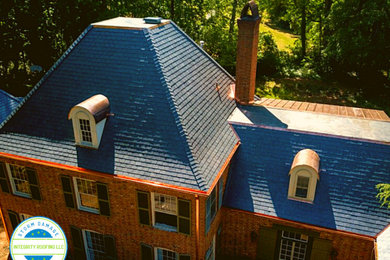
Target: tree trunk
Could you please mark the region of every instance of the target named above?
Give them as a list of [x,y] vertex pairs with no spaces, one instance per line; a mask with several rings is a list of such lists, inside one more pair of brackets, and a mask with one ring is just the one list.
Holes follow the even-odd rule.
[[175,0],[171,0],[170,3],[170,19],[173,20],[174,20],[175,8]]
[[232,7],[232,11],[229,30],[229,34],[231,37],[231,33],[232,34],[234,30],[234,26],[236,21],[235,22],[236,18],[236,13],[238,2],[238,0],[233,0]]
[[301,52],[301,58],[303,59],[306,55],[306,1],[303,1],[303,3],[301,11],[301,43],[302,47]]

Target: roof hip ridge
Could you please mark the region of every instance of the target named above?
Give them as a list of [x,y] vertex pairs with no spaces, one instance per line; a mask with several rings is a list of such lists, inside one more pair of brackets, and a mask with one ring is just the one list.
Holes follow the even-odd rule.
[[181,135],[185,144],[185,149],[189,165],[194,175],[196,181],[200,190],[207,189],[206,181],[203,176],[199,171],[199,165],[198,161],[196,157],[193,153],[193,148],[189,139],[186,128],[182,122],[182,117],[177,109],[175,97],[172,94],[172,90],[170,85],[167,81],[165,77],[165,67],[161,64],[159,51],[156,49],[154,44],[155,42],[154,36],[149,32],[151,31],[145,28],[145,36],[146,40],[151,42],[150,46],[155,55],[155,65],[158,70],[158,72],[162,74],[161,81],[163,86],[165,86],[167,90],[167,99],[170,106],[170,109],[176,122],[176,125],[179,135]]
[[85,36],[93,27],[92,25],[89,25],[77,38],[70,46],[54,64],[36,84],[33,88],[21,101],[18,105],[7,117],[0,125],[0,131],[6,123],[15,115],[26,102],[36,91],[51,74],[68,56],[71,51],[76,47]]

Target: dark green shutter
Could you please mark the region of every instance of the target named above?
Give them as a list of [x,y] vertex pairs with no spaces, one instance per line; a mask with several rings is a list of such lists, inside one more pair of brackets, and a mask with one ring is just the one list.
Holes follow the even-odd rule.
[[67,207],[71,208],[75,208],[75,205],[73,187],[71,177],[63,175],[62,177],[61,175],[61,180],[63,191],[65,202]]
[[70,227],[71,231],[71,235],[73,243],[74,251],[74,259],[81,260],[86,260],[86,258],[83,240],[82,231],[79,229],[73,226]]
[[37,176],[35,169],[30,168],[26,168],[26,172],[28,177],[32,199],[39,200],[41,200],[41,196]]
[[257,259],[264,260],[271,260],[275,259],[275,252],[277,244],[278,236],[278,232],[276,229],[268,228],[261,228],[259,234],[258,240],[258,244]]
[[151,246],[145,244],[141,244],[141,260],[153,260],[153,250]]
[[106,184],[101,183],[97,183],[97,191],[98,195],[99,205],[100,214],[106,216],[110,216],[110,207],[108,193],[108,189]]
[[105,259],[110,260],[116,260],[117,258],[116,249],[115,238],[112,236],[106,235],[104,236],[105,252]]
[[138,204],[139,220],[140,224],[149,225],[151,225],[150,220],[150,197],[149,193],[140,191],[137,191],[137,200]]
[[0,186],[2,191],[8,193],[10,193],[10,191],[8,183],[8,178],[6,168],[4,163],[2,162],[0,162]]
[[8,214],[11,222],[11,225],[13,229],[14,231],[20,222],[19,215],[16,213],[12,211],[8,210]]
[[190,201],[179,199],[178,200],[178,230],[180,233],[189,234],[190,234],[191,226],[191,220],[190,222],[191,213],[190,215],[191,210],[191,206]]
[[179,255],[179,260],[189,260],[192,258],[188,255]]
[[318,238],[314,238],[312,247],[310,259],[313,260],[328,260],[330,257],[331,252],[332,248],[332,241]]

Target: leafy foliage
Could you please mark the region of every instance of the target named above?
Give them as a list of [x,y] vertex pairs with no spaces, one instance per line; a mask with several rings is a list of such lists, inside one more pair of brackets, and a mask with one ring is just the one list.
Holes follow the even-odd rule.
[[378,193],[377,198],[382,202],[382,206],[387,206],[390,210],[390,184],[387,184],[383,183],[381,184],[377,184],[376,187],[378,191]]

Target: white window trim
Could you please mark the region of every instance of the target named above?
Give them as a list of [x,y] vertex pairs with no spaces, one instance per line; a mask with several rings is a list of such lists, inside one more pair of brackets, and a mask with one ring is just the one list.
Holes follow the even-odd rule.
[[[88,252],[88,247],[86,235],[86,232],[91,232],[96,233],[101,235],[103,234],[92,230],[84,229],[82,229],[82,233],[84,246],[85,253],[87,260],[92,260],[94,259],[90,259]],[[104,251],[103,254],[105,253]]]
[[[155,216],[155,212],[159,212],[170,215],[175,215],[178,219],[178,208],[177,210],[178,204],[178,198],[175,196],[170,195],[157,192],[152,192],[150,193],[151,203],[152,223],[152,226],[158,229],[160,228],[157,226],[156,225]],[[173,214],[165,212],[160,210],[156,210],[155,205],[155,194],[166,196],[174,197],[176,200],[176,214]],[[178,232],[178,227],[176,227],[176,232]]]
[[[76,196],[77,206],[79,210],[86,211],[91,213],[100,214],[99,209],[96,209],[84,206],[81,203],[80,193],[78,189],[77,180],[77,179],[84,180],[92,182],[97,182],[92,180],[83,178],[73,177],[73,182],[75,194]],[[97,197],[98,199],[98,196]]]
[[179,254],[175,251],[168,249],[160,247],[154,247],[154,259],[157,260],[158,260],[158,249],[169,251],[175,253],[176,257],[174,258],[177,260],[179,259]]
[[[288,198],[294,200],[296,200],[304,202],[313,203],[315,196],[316,188],[318,177],[318,175],[316,171],[312,168],[306,165],[300,165],[302,166],[295,167],[293,171],[290,173],[290,177],[288,194]],[[307,194],[306,198],[298,197],[295,195],[297,187],[297,183],[299,175],[300,176],[309,178],[309,182]]]
[[[6,163],[6,166],[7,172],[10,182],[13,194],[16,195],[27,198],[32,198],[32,195],[30,194],[18,191],[17,190],[15,184],[14,179],[11,172],[10,164]],[[26,168],[25,166],[16,165],[18,166]]]
[[29,218],[33,217],[34,216],[24,213],[19,213],[19,217],[21,222]]
[[283,239],[286,240],[291,241],[293,242],[293,246],[291,250],[290,255],[293,255],[294,253],[295,247],[295,243],[301,243],[306,245],[304,258],[304,260],[308,250],[308,243],[309,239],[307,235],[295,232],[291,232],[294,233],[299,234],[306,237],[306,239],[296,239],[288,237],[283,236],[283,235],[285,231],[282,231],[282,233],[279,244],[280,249],[279,252],[279,259],[282,251],[282,245]]

